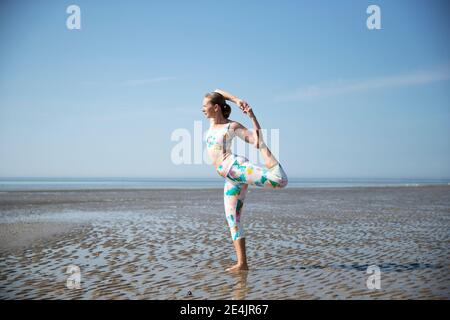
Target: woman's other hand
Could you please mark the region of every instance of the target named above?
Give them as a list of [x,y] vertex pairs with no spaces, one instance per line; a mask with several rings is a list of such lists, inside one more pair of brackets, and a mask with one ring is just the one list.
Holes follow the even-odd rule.
[[249,104],[246,101],[239,99],[235,102],[244,113],[245,114],[249,115],[249,116],[253,114],[252,109]]

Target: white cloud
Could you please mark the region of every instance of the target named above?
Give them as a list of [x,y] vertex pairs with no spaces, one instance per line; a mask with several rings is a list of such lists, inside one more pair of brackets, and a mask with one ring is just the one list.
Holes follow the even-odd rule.
[[338,80],[330,83],[319,85],[312,85],[300,88],[291,92],[281,95],[275,98],[276,102],[296,101],[313,100],[332,96],[362,92],[365,92],[378,89],[398,87],[411,86],[431,83],[450,79],[450,67],[445,67],[443,68],[405,74],[365,79]]

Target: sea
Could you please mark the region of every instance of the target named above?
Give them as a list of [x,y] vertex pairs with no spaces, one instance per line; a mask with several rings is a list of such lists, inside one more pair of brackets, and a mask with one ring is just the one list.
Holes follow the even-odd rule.
[[[187,189],[223,188],[223,178],[172,178],[118,177],[14,177],[12,178],[0,178],[0,191],[29,190],[73,190],[96,189],[158,189],[162,188]],[[317,188],[364,187],[371,187],[375,186],[384,187],[395,186],[418,187],[429,185],[450,185],[450,178],[435,179],[417,178],[404,179],[384,178],[290,178],[287,188]]]

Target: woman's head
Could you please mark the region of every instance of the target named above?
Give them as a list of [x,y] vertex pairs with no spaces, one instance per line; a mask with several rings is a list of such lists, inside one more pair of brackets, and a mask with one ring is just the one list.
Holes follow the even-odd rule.
[[206,94],[203,100],[203,112],[207,118],[215,117],[219,112],[224,118],[228,119],[231,112],[231,107],[226,103],[226,99],[219,93],[215,92],[211,92]]

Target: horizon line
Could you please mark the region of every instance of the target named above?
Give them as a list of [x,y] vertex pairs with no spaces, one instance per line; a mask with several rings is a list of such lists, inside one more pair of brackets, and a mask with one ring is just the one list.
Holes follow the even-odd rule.
[[[159,176],[145,176],[141,177],[131,176],[0,176],[0,179],[66,179],[141,179],[170,179],[172,180],[177,179],[184,180],[188,179],[197,180],[220,180],[224,178],[216,177],[181,177]],[[355,180],[450,180],[450,177],[305,177],[293,176],[288,179],[294,179],[296,180],[301,179],[305,180],[306,179],[333,179],[340,180],[338,179]]]

